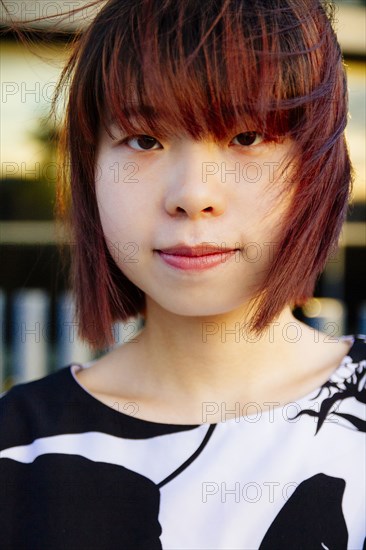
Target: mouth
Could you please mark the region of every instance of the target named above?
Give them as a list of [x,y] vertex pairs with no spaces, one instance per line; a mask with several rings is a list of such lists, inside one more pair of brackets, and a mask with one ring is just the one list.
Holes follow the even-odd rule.
[[221,246],[213,245],[209,243],[203,243],[193,246],[183,245],[179,245],[160,249],[156,249],[156,252],[170,255],[174,256],[191,257],[203,257],[213,255],[220,255],[234,252],[240,250],[239,248],[233,248]]
[[195,246],[180,245],[154,250],[165,263],[172,268],[182,271],[189,271],[194,272],[207,270],[223,264],[233,256],[235,255],[239,248],[219,246],[208,243],[202,243]]

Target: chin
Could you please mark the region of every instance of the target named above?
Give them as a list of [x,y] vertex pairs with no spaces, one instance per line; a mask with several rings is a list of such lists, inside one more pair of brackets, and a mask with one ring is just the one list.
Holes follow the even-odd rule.
[[179,299],[176,294],[174,300],[168,300],[166,296],[162,299],[158,299],[150,296],[153,301],[159,305],[159,307],[168,312],[176,315],[190,317],[203,317],[224,315],[244,307],[248,300],[249,299],[219,301],[216,295],[215,299],[204,297],[198,298],[198,299],[191,296],[187,299],[186,297]]

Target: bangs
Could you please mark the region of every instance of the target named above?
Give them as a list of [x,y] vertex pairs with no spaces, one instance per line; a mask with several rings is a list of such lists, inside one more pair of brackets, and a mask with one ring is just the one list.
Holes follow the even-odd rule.
[[[158,140],[182,134],[197,140],[210,137],[219,142],[234,132],[259,131],[267,140],[290,134],[294,137],[303,130],[302,121],[311,122],[305,114],[307,105],[330,92],[319,69],[322,38],[314,23],[320,17],[312,12],[321,10],[320,18],[327,16],[317,2],[294,2],[287,6],[282,1],[272,2],[270,8],[263,2],[253,2],[188,0],[184,2],[141,0],[137,2],[123,2],[119,1],[109,3],[107,21],[102,10],[95,23],[94,30],[100,29],[89,70],[93,72],[83,82],[94,82],[95,113],[110,135],[110,124],[114,123],[124,132],[153,134]],[[81,113],[91,101],[80,99],[79,115],[83,118],[87,141],[95,142],[95,128],[87,112]],[[81,87],[81,97],[88,92]]]

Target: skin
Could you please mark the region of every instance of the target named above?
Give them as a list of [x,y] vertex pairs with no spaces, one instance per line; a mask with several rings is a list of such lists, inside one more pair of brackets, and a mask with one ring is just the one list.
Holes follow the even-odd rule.
[[[276,233],[285,205],[275,201],[276,185],[271,189],[266,188],[272,175],[268,164],[277,165],[291,149],[290,142],[280,144],[260,142],[249,147],[238,144],[234,135],[219,146],[210,141],[198,142],[184,138],[162,144],[156,143],[153,150],[143,151],[135,138],[120,146],[103,131],[98,154],[98,163],[102,176],[96,181],[96,191],[102,225],[109,249],[121,270],[153,300],[166,310],[180,315],[195,316],[225,314],[248,302],[261,279],[276,245]],[[182,242],[191,245],[208,242],[227,247],[242,248],[242,252],[216,269],[194,274],[179,272],[165,266],[153,250],[175,245]],[[131,177],[133,184],[125,176],[124,167],[128,167],[131,162],[137,172]],[[115,182],[115,172],[108,167],[119,165],[120,180]],[[211,167],[217,167],[217,173],[203,177]],[[239,178],[229,172],[240,165]]]
[[[150,149],[145,151],[135,137],[121,144],[125,136],[115,127],[111,127],[116,140],[101,130],[97,159],[99,174],[95,183],[101,222],[108,247],[121,271],[146,293],[146,326],[132,342],[120,346],[77,375],[80,382],[98,399],[112,407],[130,401],[138,403],[138,417],[154,421],[180,424],[222,421],[222,409],[208,419],[203,417],[203,402],[226,403],[228,410],[240,402],[240,411],[249,402],[263,403],[269,401],[278,406],[304,396],[327,380],[350,348],[350,342],[331,339],[296,320],[287,306],[260,339],[253,340],[241,327],[250,317],[249,306],[257,284],[262,280],[275,249],[280,224],[291,197],[280,198],[276,193],[286,182],[280,170],[271,171],[268,166],[280,166],[293,154],[294,144],[287,140],[278,143],[261,141],[260,135],[251,146],[243,145],[238,135],[253,128],[241,129],[219,144],[210,140],[194,141],[185,136],[162,142],[150,140]],[[163,261],[156,250],[184,243],[192,246],[206,241],[221,246],[240,248],[230,259],[207,271],[187,272],[172,268]],[[216,173],[203,178],[206,162],[219,168]],[[227,171],[225,180],[223,168],[232,170],[240,165],[240,178]],[[119,178],[111,167],[119,166]],[[136,170],[130,179],[125,175],[131,173],[131,166]]]

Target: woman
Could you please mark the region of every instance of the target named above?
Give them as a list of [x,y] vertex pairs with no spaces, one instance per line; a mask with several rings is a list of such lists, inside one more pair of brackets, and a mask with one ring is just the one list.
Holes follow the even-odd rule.
[[67,210],[76,245],[73,251],[72,282],[77,308],[79,335],[97,348],[113,343],[112,322],[142,314],[145,326],[127,342],[88,365],[70,365],[42,379],[13,387],[0,401],[3,415],[0,470],[5,488],[0,528],[6,548],[210,549],[361,548],[365,539],[365,441],[361,405],[365,403],[365,345],[363,336],[330,337],[296,320],[291,310],[312,295],[316,280],[338,238],[347,207],[351,169],[343,133],[347,116],[346,84],[340,51],[326,6],[313,0],[279,1],[270,4],[242,0],[126,1],[107,1],[77,43],[61,78],[55,101],[68,83],[68,101],[61,150],[66,167],[58,211]]

